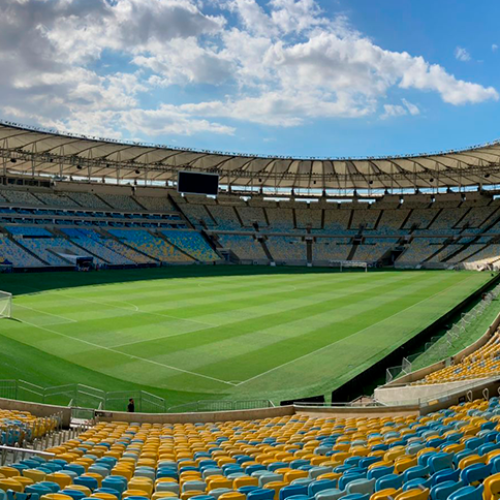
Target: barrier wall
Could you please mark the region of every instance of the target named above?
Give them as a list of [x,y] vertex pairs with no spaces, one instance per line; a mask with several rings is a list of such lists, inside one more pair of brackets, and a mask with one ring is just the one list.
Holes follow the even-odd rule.
[[[452,357],[416,371],[395,380],[381,387],[375,389],[375,399],[385,404],[396,404],[399,402],[413,401],[418,402],[444,397],[452,391],[469,390],[478,385],[481,385],[481,379],[452,382],[441,384],[415,385],[416,386],[408,385],[421,379],[434,372],[444,368],[450,364],[457,364],[472,353],[484,346],[496,332],[500,324],[500,313],[495,319],[488,328],[485,334],[476,341]],[[485,384],[489,380],[483,380]]]
[[[478,340],[462,350],[458,353],[449,359],[451,363],[455,364],[461,361],[466,357],[486,344],[498,329],[500,325],[500,312],[488,328],[484,335],[479,338]],[[402,386],[422,379],[432,373],[446,367],[447,363],[447,360],[443,360],[406,375],[396,379],[383,386],[385,388]]]
[[115,412],[96,411],[96,418],[102,422],[117,421],[144,423],[160,423],[162,424],[169,423],[222,422],[227,421],[260,419],[291,415],[295,413],[294,406],[281,406],[277,407],[249,410],[239,410],[212,412],[175,413],[161,414],[137,413]]
[[10,410],[27,411],[38,417],[49,417],[57,413],[62,414],[62,424],[63,428],[70,428],[72,409],[69,407],[50,405],[28,402],[13,400],[12,399],[0,398],[0,409]]

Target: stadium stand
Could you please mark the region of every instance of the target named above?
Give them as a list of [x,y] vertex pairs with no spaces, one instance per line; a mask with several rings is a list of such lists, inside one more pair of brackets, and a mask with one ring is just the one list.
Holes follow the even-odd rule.
[[[26,442],[30,442],[34,439],[39,438],[55,430],[59,424],[57,417],[36,417],[27,411],[0,409],[0,445],[14,446]],[[1,477],[7,477],[3,473]]]
[[167,196],[158,197],[148,196],[135,196],[135,198],[142,206],[148,210],[152,211],[161,212],[171,212],[176,211],[172,203]]
[[477,253],[484,248],[485,248],[484,244],[471,244],[460,252],[447,261],[451,264],[455,264],[455,263],[467,261],[468,258]]
[[472,263],[476,266],[482,266],[495,263],[500,260],[500,244],[493,244],[484,248],[470,257],[463,261],[467,263]]
[[[122,242],[140,252],[132,259],[137,262],[148,263],[156,261],[170,263],[178,263],[193,262],[191,258],[177,249],[165,240],[159,237],[154,236],[145,230],[123,229],[110,229],[109,233],[117,238]],[[128,254],[126,258],[130,258]]]
[[68,195],[70,197],[80,206],[89,209],[94,210],[109,210],[110,206],[97,196],[91,193],[79,192],[69,192]]
[[262,246],[253,236],[237,234],[230,235],[224,234],[219,237],[219,241],[222,248],[232,250],[240,260],[268,260]]
[[295,209],[297,227],[302,229],[307,228],[321,229],[322,223],[322,211],[311,207],[306,209]]
[[356,230],[361,227],[365,229],[374,229],[381,212],[379,210],[370,209],[366,210],[353,210],[353,217],[351,223],[351,228]]
[[402,264],[410,263],[419,264],[430,257],[441,248],[442,243],[444,243],[445,239],[435,238],[415,238],[403,254],[398,258],[397,263]]
[[[373,262],[377,265],[387,249],[387,237],[391,237],[393,246],[406,249],[396,262],[396,266],[463,267],[480,270],[500,267],[496,242],[500,232],[500,203],[485,195],[472,197],[471,201],[446,201],[446,194],[438,196],[433,204],[426,196],[409,197],[406,203],[392,197],[369,204],[359,202],[343,203],[321,200],[308,204],[297,201],[276,201],[256,196],[247,201],[236,195],[222,195],[217,199],[194,196],[181,196],[173,190],[158,192],[144,189],[134,196],[129,187],[119,188],[93,187],[91,192],[56,189],[52,193],[49,188],[24,190],[17,186],[13,188],[0,188],[0,225],[16,238],[61,236],[54,230],[86,227],[96,232],[63,234],[65,238],[91,254],[103,265],[114,266],[203,261],[210,262],[218,258],[199,231],[206,230],[209,239],[219,240],[241,260],[267,262],[272,258],[265,254],[266,248],[252,238],[246,240],[236,236],[242,232],[255,233],[261,232],[271,237],[269,251],[274,250],[280,263],[305,262],[306,242],[300,241],[300,248],[283,244],[284,240],[273,240],[271,236],[286,233],[302,238],[309,234],[334,238],[348,238],[347,243],[331,245],[320,237],[312,238],[310,259],[315,263],[351,259]],[[14,267],[36,267],[29,251],[40,252],[40,265],[47,266],[62,264],[57,257],[46,263],[47,246],[52,257],[51,244],[42,242],[3,244],[5,250],[0,259],[11,262]],[[140,229],[147,232],[136,235],[149,239],[139,244],[135,237],[121,245],[113,233],[103,234],[101,230]],[[158,230],[160,251],[151,247]],[[28,251],[24,257],[15,247],[22,245]],[[170,239],[178,250],[171,250],[164,238]],[[243,241],[250,241],[250,249],[243,248]],[[356,237],[355,253],[350,255]],[[197,232],[182,231],[194,227]]]
[[110,194],[101,195],[101,197],[110,207],[121,210],[126,211],[142,211],[145,209],[137,203],[131,196],[124,195]]
[[306,250],[306,244],[300,237],[275,236],[271,236],[266,243],[268,248],[275,261],[304,261],[307,259]]
[[329,238],[318,238],[313,246],[313,261],[338,261],[347,259],[353,246],[349,244],[349,238],[339,238],[335,239]]
[[238,207],[237,210],[242,221],[244,226],[248,227],[252,227],[253,224],[256,223],[261,227],[267,227],[268,225],[263,208],[255,207]]
[[378,242],[374,243],[362,244],[358,245],[355,254],[354,259],[356,260],[370,262],[376,262],[382,258],[385,254],[395,246],[395,243],[384,241],[386,242]]
[[226,206],[220,206],[216,205],[209,208],[212,215],[215,219],[217,224],[217,228],[221,230],[228,230],[241,229],[241,225],[237,217],[236,213],[235,208]]
[[220,260],[220,258],[217,254],[209,245],[200,233],[193,231],[167,230],[162,230],[161,232],[168,240],[168,241],[187,254],[199,261],[204,262],[210,262]]
[[414,209],[411,213],[409,217],[406,221],[403,227],[405,229],[411,229],[415,226],[421,229],[426,229],[433,220],[438,214],[438,210],[428,209]]
[[293,211],[290,209],[285,209],[271,208],[266,210],[269,221],[269,225],[273,232],[294,232],[294,226]]
[[11,203],[15,203],[21,206],[43,206],[44,204],[41,200],[28,191],[27,190],[13,189],[0,189],[0,194],[6,201]]
[[339,209],[333,209],[329,210],[325,210],[324,223],[324,232],[331,233],[336,233],[340,235],[348,234],[348,227],[352,212],[351,210]]
[[365,415],[322,417],[298,414],[260,419],[213,422],[152,424],[148,423],[102,422],[61,445],[47,448],[46,452],[55,454],[55,458],[47,460],[37,457],[0,468],[0,489],[9,492],[14,499],[23,494],[40,496],[41,500],[72,500],[90,498],[105,500],[158,500],[162,498],[206,500],[302,500],[308,498],[318,500],[490,500],[498,498],[500,487],[500,466],[497,424],[499,409],[499,398],[474,400],[421,416],[416,414],[376,416]]
[[0,233],[0,255],[3,260],[3,265],[10,263],[12,266],[22,268],[41,267],[45,266],[45,264],[13,241],[9,239],[7,235]]
[[216,227],[216,224],[209,213],[204,205],[199,205],[188,203],[181,204],[181,208],[184,214],[192,224],[196,227],[200,227],[204,226],[210,228]]
[[382,234],[403,234],[406,232],[401,230],[403,224],[409,215],[411,211],[402,209],[397,209],[395,210],[383,210],[381,218],[377,229],[377,233]]
[[482,347],[463,359],[460,363],[452,365],[432,373],[415,383],[416,385],[444,383],[497,376],[500,371],[500,333],[498,330],[487,343]]
[[[104,238],[97,232],[91,229],[73,228],[62,228],[62,231],[72,242],[86,250],[108,264],[120,266],[125,265],[132,265],[136,262],[128,258],[124,255],[126,249],[122,244],[121,247],[122,251],[118,253],[118,244],[113,240]],[[108,245],[112,242],[113,249]]]
[[[81,256],[88,257],[93,257],[86,251],[81,249],[65,239],[60,237],[44,238],[23,238],[25,237],[16,239],[18,243],[23,246],[31,252],[50,265],[55,266],[67,267],[75,265],[72,261],[63,256],[65,255]],[[99,263],[103,263],[102,259],[96,258]]]
[[75,208],[77,205],[74,200],[68,197],[63,193],[53,193],[41,192],[37,193],[37,197],[42,200],[45,205],[52,207],[71,208]]

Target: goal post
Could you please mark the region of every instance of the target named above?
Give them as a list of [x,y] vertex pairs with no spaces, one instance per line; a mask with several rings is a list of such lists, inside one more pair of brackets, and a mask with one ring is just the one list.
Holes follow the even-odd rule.
[[3,318],[11,318],[12,310],[12,294],[8,292],[2,291],[0,291],[0,319]]
[[366,272],[368,272],[368,263],[365,261],[354,261],[342,260],[338,260],[336,261],[330,261],[332,267],[339,267],[340,271],[341,272],[342,272],[347,269],[354,269],[352,268],[362,269]]

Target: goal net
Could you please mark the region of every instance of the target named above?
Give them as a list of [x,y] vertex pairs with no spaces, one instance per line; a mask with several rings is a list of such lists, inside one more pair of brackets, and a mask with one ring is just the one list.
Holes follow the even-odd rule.
[[12,294],[7,292],[1,291],[0,292],[0,319],[3,318],[11,318],[12,308]]
[[355,261],[340,260],[336,261],[331,261],[331,265],[334,267],[339,267],[341,272],[347,269],[355,268],[362,269],[366,272],[368,271],[368,263],[365,261]]

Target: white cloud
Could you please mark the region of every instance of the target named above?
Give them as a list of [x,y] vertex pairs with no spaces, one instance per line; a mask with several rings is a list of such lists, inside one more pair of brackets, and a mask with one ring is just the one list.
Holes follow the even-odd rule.
[[498,49],[498,45],[494,43],[495,44],[492,44],[491,48],[492,52],[496,52]]
[[408,111],[402,106],[400,105],[396,105],[386,104],[382,107],[384,108],[384,112],[381,116],[382,119],[385,119],[393,117],[398,117],[402,116],[407,115]]
[[471,57],[469,53],[465,48],[458,46],[457,46],[455,50],[455,58],[460,61],[466,62],[471,60]]
[[[352,27],[345,16],[328,17],[315,0],[270,0],[258,3],[253,0],[68,0],[3,0],[0,4],[0,108],[7,117],[25,117],[27,121],[89,133],[94,129],[98,134],[114,136],[121,134],[147,135],[212,133],[233,134],[236,130],[226,120],[241,121],[290,128],[318,118],[358,118],[376,114],[394,88],[433,92],[450,105],[473,104],[500,98],[495,88],[458,79],[441,66],[427,61],[421,56],[384,49]],[[383,104],[383,118],[420,114],[419,106],[402,98],[400,104]],[[185,89],[183,104],[172,104],[169,100],[172,85]],[[462,60],[471,59],[465,48],[457,47],[456,57]],[[201,87],[203,91],[194,97],[188,90]]]
[[401,101],[403,105],[386,104],[383,106],[384,112],[381,116],[381,119],[386,119],[394,117],[399,117],[409,115],[415,116],[420,114],[420,110],[418,106],[414,104],[403,98]]
[[415,116],[420,114],[420,110],[418,106],[410,102],[405,99],[402,99],[402,101],[405,106],[410,114],[411,115]]

